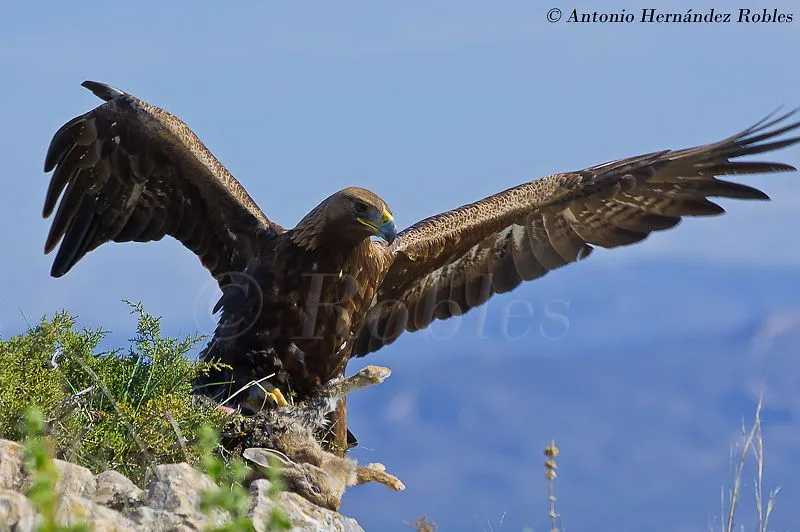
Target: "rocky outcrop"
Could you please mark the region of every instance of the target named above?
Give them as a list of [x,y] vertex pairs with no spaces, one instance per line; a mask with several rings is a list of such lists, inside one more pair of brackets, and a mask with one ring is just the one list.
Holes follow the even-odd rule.
[[[383,382],[391,373],[386,367],[366,366],[350,377],[332,380],[306,400],[290,407],[270,408],[250,416],[232,415],[221,431],[222,444],[228,452],[244,458],[249,467],[250,517],[256,530],[264,530],[278,506],[295,530],[353,532],[362,530],[356,521],[338,513],[342,495],[351,486],[375,482],[394,490],[404,490],[404,484],[377,462],[361,466],[353,460],[334,454],[320,443],[316,434],[327,429],[327,416],[345,394]],[[202,493],[221,489],[211,479],[186,463],[157,465],[153,469],[155,478],[146,486],[138,486],[119,472],[107,471],[95,475],[87,468],[60,460],[53,460],[59,476],[55,488],[59,494],[57,520],[64,525],[87,523],[95,530],[112,531],[189,531],[224,525],[231,517],[223,510],[200,511]],[[19,444],[0,439],[0,531],[13,530],[17,532],[34,530],[39,517],[31,501],[25,496],[33,481],[23,468],[23,449]],[[276,494],[269,488],[274,468],[278,468],[285,491]],[[210,399],[196,395],[195,400],[208,404]]]
[[[200,511],[199,502],[203,491],[219,489],[211,479],[185,463],[155,466],[155,477],[144,490],[116,471],[106,471],[96,475],[86,468],[59,460],[53,460],[60,476],[56,488],[60,494],[57,513],[60,524],[67,525],[87,522],[93,530],[112,531],[172,531],[199,530],[224,524],[229,518],[226,512],[217,510],[207,514]],[[297,531],[323,531],[334,530],[352,532],[362,530],[356,521],[331,510],[321,507],[294,493],[284,491],[275,497],[270,495],[270,482],[265,479],[257,479],[250,486],[250,515],[257,530],[264,530],[274,507],[279,506]],[[39,518],[32,503],[24,494],[30,485],[30,476],[23,470],[23,448],[15,442],[0,439],[0,530],[34,531]]]

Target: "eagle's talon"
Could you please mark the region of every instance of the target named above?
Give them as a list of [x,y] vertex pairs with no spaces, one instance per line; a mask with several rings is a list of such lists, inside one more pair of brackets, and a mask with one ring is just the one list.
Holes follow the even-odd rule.
[[277,405],[281,407],[286,407],[290,405],[282,393],[277,387],[271,391],[267,393],[267,398],[272,399]]

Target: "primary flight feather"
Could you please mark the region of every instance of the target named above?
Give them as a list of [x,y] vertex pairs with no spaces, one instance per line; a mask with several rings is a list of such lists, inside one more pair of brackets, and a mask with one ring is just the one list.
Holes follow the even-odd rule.
[[[105,84],[87,81],[83,85],[106,102],[58,129],[46,154],[45,172],[53,171],[42,214],[47,217],[56,211],[45,245],[46,254],[58,247],[51,274],[57,278],[68,272],[85,254],[106,242],[149,241],[171,235],[193,251],[218,282],[223,294],[215,310],[222,310],[217,330],[201,357],[225,362],[233,369],[206,377],[197,390],[224,400],[235,393],[235,402],[256,408],[262,387],[280,403],[286,391],[307,397],[323,384],[343,374],[350,357],[366,355],[394,341],[402,332],[423,329],[434,320],[460,315],[501,293],[589,255],[594,245],[609,248],[643,241],[651,232],[673,228],[683,216],[708,216],[725,212],[708,197],[762,200],[769,198],[756,188],[718,178],[729,175],[793,171],[793,166],[775,162],[739,161],[740,157],[764,153],[795,144],[800,137],[787,137],[800,123],[788,121],[793,113],[769,118],[723,141],[678,151],[666,150],[545,177],[429,218],[397,234],[389,205],[372,192],[354,187],[337,192],[315,207],[293,229],[285,229],[268,219],[244,189],[182,121],[167,112]],[[343,402],[334,419],[335,446],[345,448],[347,436]],[[260,382],[245,393],[237,392],[255,380]]]

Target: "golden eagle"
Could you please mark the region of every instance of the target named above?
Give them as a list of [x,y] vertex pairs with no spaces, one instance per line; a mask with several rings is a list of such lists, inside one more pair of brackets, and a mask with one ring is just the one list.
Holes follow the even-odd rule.
[[[70,270],[86,253],[109,241],[154,241],[170,234],[194,252],[219,283],[223,294],[214,311],[222,310],[216,332],[201,356],[226,362],[233,370],[207,378],[205,393],[227,396],[255,381],[280,403],[286,391],[306,397],[321,385],[343,374],[350,357],[366,355],[394,341],[404,331],[423,329],[434,320],[457,316],[526,281],[588,256],[595,245],[610,248],[642,241],[652,232],[674,227],[683,216],[718,215],[725,211],[707,197],[766,200],[767,194],[745,185],[721,180],[716,176],[796,170],[788,164],[737,160],[742,157],[771,151],[797,143],[800,137],[778,138],[800,126],[787,120],[793,113],[767,118],[752,127],[719,142],[677,151],[664,150],[538,179],[419,222],[397,234],[390,207],[377,195],[359,187],[338,191],[310,211],[293,229],[285,229],[267,218],[244,189],[183,122],[170,113],[105,84],[88,81],[82,84],[106,102],[63,125],[53,137],[46,156],[44,171],[53,171],[42,214],[48,218],[61,198],[44,248],[47,254],[61,241],[50,273],[57,278]],[[334,432],[337,444],[345,444],[344,407],[341,403]],[[250,405],[258,394],[241,393],[236,402]]]

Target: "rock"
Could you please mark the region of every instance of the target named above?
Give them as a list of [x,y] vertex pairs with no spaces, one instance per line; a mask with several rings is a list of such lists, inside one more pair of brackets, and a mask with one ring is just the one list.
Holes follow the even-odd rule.
[[322,532],[332,531],[349,532],[364,532],[355,519],[345,517],[338,513],[315,505],[304,498],[292,492],[281,492],[276,500],[270,497],[269,491],[271,484],[267,479],[258,479],[250,485],[251,502],[250,515],[256,530],[265,530],[271,514],[276,506],[280,507],[293,526],[292,530],[307,532],[317,531]]
[[[53,464],[58,474],[58,479],[56,485],[56,491],[61,494],[68,493],[87,498],[91,498],[95,494],[96,484],[93,473],[87,468],[68,462],[62,460],[54,459]],[[26,493],[32,487],[33,481],[33,477],[24,471],[19,491]]]
[[23,448],[20,444],[7,440],[0,439],[0,489],[18,489],[22,483],[22,478]]
[[138,506],[142,504],[145,498],[146,492],[138,487],[129,479],[117,471],[109,470],[101,473],[95,476],[96,489],[92,500],[96,503],[109,507],[116,510],[122,510]]
[[207,490],[214,490],[219,489],[210,478],[185,463],[177,464],[163,464],[155,467],[156,479],[150,483],[147,498],[147,505],[155,509],[167,510],[180,514],[191,514],[196,512],[201,500],[201,493]]
[[184,522],[184,518],[165,510],[155,510],[146,506],[140,506],[134,510],[127,512],[126,516],[138,525],[140,530],[151,532],[171,532],[177,530],[190,529]]
[[28,532],[34,530],[36,512],[32,502],[22,494],[9,489],[0,489],[0,530],[13,530],[19,532]]
[[87,499],[72,493],[66,493],[60,498],[57,514],[57,521],[64,526],[69,526],[84,523],[89,524],[91,530],[100,530],[110,532],[133,532],[138,530],[136,524],[118,512],[95,503]]
[[181,517],[183,522],[200,529],[210,525],[222,525],[228,518],[227,513],[215,509],[210,518],[204,515],[200,509],[201,496],[204,491],[215,491],[220,488],[207,476],[201,473],[186,463],[164,464],[155,467],[156,479],[150,483],[146,501],[149,507],[156,510],[166,510]]
[[69,462],[55,459],[53,463],[59,475],[59,479],[56,487],[58,492],[63,494],[67,493],[76,495],[90,499],[95,493],[96,483],[93,473],[87,468]]
[[[151,482],[146,491],[139,488],[130,480],[116,471],[106,471],[95,476],[86,468],[60,460],[54,460],[54,466],[60,475],[55,488],[61,495],[58,502],[57,517],[60,525],[88,524],[92,530],[125,532],[129,531],[154,532],[194,531],[224,525],[230,518],[227,512],[215,508],[209,516],[199,508],[204,491],[215,491],[220,488],[208,477],[185,463],[155,466],[156,479]],[[280,508],[297,531],[322,531],[361,532],[361,528],[355,520],[315,504],[295,493],[283,492],[272,498],[269,493],[270,481],[261,478],[250,485],[250,514],[257,530],[263,530],[274,508]],[[24,494],[32,479],[23,469],[23,447],[15,442],[0,439],[0,531],[34,532],[41,520],[32,503]],[[303,467],[320,469],[320,474],[331,475],[324,454],[317,465],[302,464]],[[348,478],[352,476],[353,465],[345,468]]]

